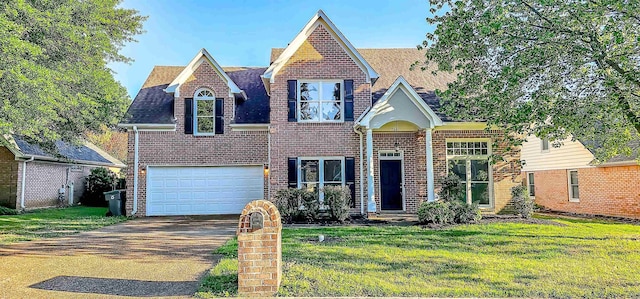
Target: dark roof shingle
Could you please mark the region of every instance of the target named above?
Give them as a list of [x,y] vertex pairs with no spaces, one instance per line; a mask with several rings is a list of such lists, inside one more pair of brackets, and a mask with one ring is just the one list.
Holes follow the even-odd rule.
[[[59,155],[63,158],[72,161],[79,161],[96,162],[104,164],[109,164],[116,165],[114,163],[103,156],[99,153],[90,148],[85,145],[75,146],[62,141],[56,141],[55,145]],[[39,156],[56,159],[60,157],[55,157],[41,148],[41,147],[36,144],[30,143],[26,141],[22,138],[14,135],[13,139],[21,152],[28,156]]]

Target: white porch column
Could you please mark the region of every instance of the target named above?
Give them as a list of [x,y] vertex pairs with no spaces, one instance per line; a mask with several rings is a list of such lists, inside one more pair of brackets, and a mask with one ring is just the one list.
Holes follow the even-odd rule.
[[366,142],[367,164],[368,168],[367,173],[367,187],[368,191],[367,210],[368,213],[372,213],[377,212],[376,201],[375,203],[374,170],[373,142],[372,129],[368,128],[366,132]]
[[427,174],[427,202],[431,202],[435,201],[434,178],[433,159],[432,134],[432,129],[428,128],[425,133],[426,147],[426,152]]

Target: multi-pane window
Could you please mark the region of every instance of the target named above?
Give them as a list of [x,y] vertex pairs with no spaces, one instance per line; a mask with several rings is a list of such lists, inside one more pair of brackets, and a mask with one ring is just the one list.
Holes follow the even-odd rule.
[[[344,158],[340,157],[331,158],[300,158],[299,187],[302,189],[306,189],[318,193],[321,188],[328,186],[345,186],[344,165]],[[323,195],[320,191],[319,196],[319,200],[323,201]]]
[[579,201],[579,190],[578,175],[578,171],[576,170],[571,170],[567,173],[569,173],[568,177],[569,189],[569,200],[572,201]]
[[342,83],[337,81],[299,81],[299,88],[298,109],[299,113],[298,118],[299,121],[318,122],[335,122],[342,121],[343,118]]
[[215,98],[213,92],[207,89],[203,89],[196,92],[194,99],[194,109],[195,113],[194,122],[195,134],[203,135],[214,134],[215,130]]
[[491,169],[489,162],[490,149],[487,141],[469,141],[461,141],[447,142],[447,156],[449,173],[454,174],[459,177],[463,185],[465,191],[463,200],[469,203],[477,203],[481,206],[491,206],[491,188],[490,184],[491,176]]
[[534,177],[535,177],[533,172],[531,172],[527,174],[527,180],[529,196],[534,197],[535,195],[535,184]]

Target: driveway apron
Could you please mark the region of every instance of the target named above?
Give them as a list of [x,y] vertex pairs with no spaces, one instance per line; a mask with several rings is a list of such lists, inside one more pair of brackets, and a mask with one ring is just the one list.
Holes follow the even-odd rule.
[[201,278],[214,262],[213,250],[223,244],[235,234],[238,218],[234,216],[216,216],[212,217],[162,217],[137,219],[96,230],[66,237],[19,243],[0,247],[0,298],[120,298],[143,297],[190,297],[196,292]]

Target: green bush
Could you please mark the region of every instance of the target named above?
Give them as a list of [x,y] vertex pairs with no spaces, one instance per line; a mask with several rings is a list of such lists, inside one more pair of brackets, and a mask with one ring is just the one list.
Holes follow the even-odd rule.
[[0,215],[16,215],[20,213],[15,209],[7,208],[9,207],[0,206]]
[[450,207],[450,203],[442,201],[438,201],[434,202],[426,202],[422,203],[418,210],[418,218],[420,223],[425,224],[446,224],[453,223],[455,217],[454,213]]
[[283,221],[288,223],[298,221],[304,221],[311,222],[319,219],[320,209],[317,193],[303,189],[291,188],[278,190],[275,196],[275,203],[281,215]]
[[477,222],[482,218],[480,210],[476,203],[470,204],[464,202],[458,201],[450,202],[450,207],[454,214],[454,223],[465,223]]
[[349,214],[351,198],[351,190],[346,186],[328,186],[322,189],[324,195],[324,204],[328,205],[330,218],[333,220],[343,222],[349,218]]
[[451,202],[458,201],[465,198],[465,190],[463,185],[460,179],[457,175],[453,174],[449,174],[442,182],[441,190],[438,195],[440,200],[447,202]]
[[529,197],[526,186],[519,185],[511,188],[512,201],[513,201],[516,212],[524,218],[530,218],[533,212],[535,205],[533,200]]
[[85,206],[105,207],[109,204],[104,198],[104,192],[110,191],[114,190],[117,180],[116,174],[106,168],[98,167],[91,170],[91,172],[86,179],[86,189],[81,198],[80,201]]

